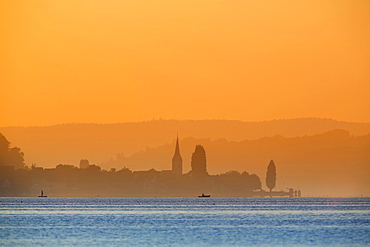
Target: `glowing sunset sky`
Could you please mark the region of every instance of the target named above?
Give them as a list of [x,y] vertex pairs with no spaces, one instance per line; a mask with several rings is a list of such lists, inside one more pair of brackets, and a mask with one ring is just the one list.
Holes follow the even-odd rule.
[[162,0],[90,1],[12,1],[0,0],[0,107],[1,115],[0,126],[18,125],[23,126],[81,122],[109,123],[158,119],[236,119],[246,121],[258,121],[283,118],[322,117],[348,121],[370,122],[370,1],[254,1],[244,0],[204,1],[194,0],[168,1]]

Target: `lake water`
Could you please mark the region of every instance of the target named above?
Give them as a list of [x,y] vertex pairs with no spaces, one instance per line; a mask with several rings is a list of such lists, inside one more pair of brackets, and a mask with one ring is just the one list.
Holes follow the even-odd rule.
[[7,246],[169,246],[370,246],[370,198],[0,198],[0,246]]

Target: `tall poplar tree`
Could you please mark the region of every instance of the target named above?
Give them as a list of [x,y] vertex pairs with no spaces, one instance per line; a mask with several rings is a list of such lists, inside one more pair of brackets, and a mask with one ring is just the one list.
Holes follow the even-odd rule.
[[268,166],[266,176],[266,184],[270,191],[271,193],[272,189],[276,186],[276,167],[273,160],[271,160]]

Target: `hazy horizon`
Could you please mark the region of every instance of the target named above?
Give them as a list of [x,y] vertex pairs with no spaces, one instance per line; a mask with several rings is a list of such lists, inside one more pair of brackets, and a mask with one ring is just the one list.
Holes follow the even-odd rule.
[[[180,148],[183,159],[183,173],[190,172],[190,158],[196,144],[203,145],[207,153],[209,174],[221,174],[232,170],[242,172],[256,173],[262,180],[269,160],[276,161],[278,175],[277,186],[282,189],[286,186],[300,187],[304,191],[304,195],[370,195],[368,178],[370,157],[367,151],[370,147],[370,124],[342,122],[329,119],[302,118],[297,119],[256,122],[229,121],[223,120],[160,120],[132,123],[108,124],[68,124],[39,127],[0,127],[0,132],[6,136],[13,146],[20,147],[24,153],[27,166],[35,163],[38,167],[51,168],[61,164],[78,166],[80,159],[86,159],[106,170],[128,168],[134,171],[163,170],[170,170],[176,134],[180,136]],[[338,180],[347,182],[338,184]]]
[[158,121],[228,121],[232,122],[255,123],[259,123],[272,122],[281,121],[300,120],[309,119],[326,120],[338,122],[354,123],[363,124],[370,124],[370,122],[340,120],[331,118],[319,117],[297,117],[295,118],[283,118],[279,119],[261,120],[252,121],[233,119],[196,119],[177,119],[171,118],[167,119],[161,118],[156,118],[145,120],[138,121],[112,122],[68,122],[58,123],[46,125],[18,125],[0,126],[0,128],[6,128],[21,127],[25,128],[30,127],[49,127],[63,125],[77,124],[86,125],[106,125],[125,124],[129,124],[142,123]]
[[[0,216],[5,219],[0,224],[0,245],[103,246],[148,245],[241,246],[256,245],[285,246],[308,245],[313,246],[370,245],[370,161],[370,0],[343,0],[333,1],[311,0],[174,0],[50,0],[0,0]],[[310,198],[306,197],[365,197],[361,198]]]
[[[122,151],[126,157],[137,157],[140,152],[147,155],[156,148],[163,151],[159,160],[144,161],[147,157],[125,160],[134,164],[132,169],[162,162],[159,167],[166,167],[165,159],[171,156],[170,149],[161,149],[179,134],[180,138],[193,137],[197,140],[209,140],[210,168],[214,173],[229,168],[257,172],[262,177],[262,169],[270,159],[276,159],[288,181],[305,181],[313,176],[311,167],[327,169],[332,180],[319,181],[323,187],[327,181],[329,187],[344,178],[339,170],[345,171],[349,191],[356,191],[357,185],[364,189],[368,183],[363,180],[356,185],[356,177],[361,178],[370,172],[367,152],[370,129],[370,103],[368,95],[370,88],[370,1],[356,1],[284,0],[276,2],[266,1],[191,0],[170,2],[166,0],[108,1],[41,1],[0,1],[0,31],[3,35],[0,43],[1,65],[0,130],[13,146],[20,148],[28,165],[33,163],[47,167],[63,164],[75,164],[81,159],[89,159],[91,163],[102,164]],[[187,154],[184,160],[188,170],[191,146],[200,144],[192,143],[186,146]],[[229,164],[223,151],[223,147],[232,153]]]

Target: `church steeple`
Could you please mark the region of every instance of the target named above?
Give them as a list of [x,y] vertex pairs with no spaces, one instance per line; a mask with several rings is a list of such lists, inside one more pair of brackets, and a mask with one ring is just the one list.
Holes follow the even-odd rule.
[[182,158],[180,152],[178,137],[177,135],[177,137],[175,151],[174,155],[172,159],[172,171],[175,175],[180,176],[182,175]]
[[174,157],[175,159],[176,156],[180,156],[181,159],[181,157],[179,148],[179,144],[178,137],[177,135],[176,145]]

